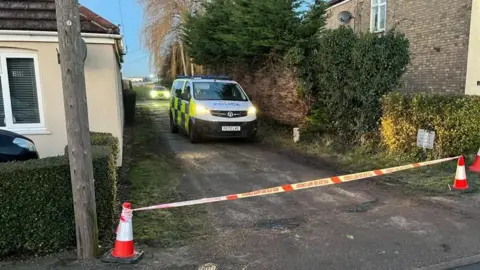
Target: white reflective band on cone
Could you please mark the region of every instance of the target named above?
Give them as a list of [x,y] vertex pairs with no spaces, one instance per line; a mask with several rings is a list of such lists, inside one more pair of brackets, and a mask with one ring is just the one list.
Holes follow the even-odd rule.
[[465,166],[464,165],[462,166],[457,166],[456,177],[457,180],[465,180],[467,179],[466,174]]
[[122,215],[118,229],[117,235],[116,239],[119,241],[123,241],[124,242],[129,241],[133,241],[133,237],[132,218],[132,213],[131,215],[132,210],[128,209],[124,209],[122,213]]

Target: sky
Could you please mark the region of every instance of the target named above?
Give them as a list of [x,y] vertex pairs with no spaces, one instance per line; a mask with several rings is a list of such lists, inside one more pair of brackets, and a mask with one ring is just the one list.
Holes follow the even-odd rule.
[[[143,8],[138,2],[138,0],[79,0],[80,3],[111,22],[117,25],[122,25],[121,30],[128,50],[124,60],[122,71],[125,77],[146,77],[155,71],[149,68],[149,52],[142,46],[141,39],[141,32],[143,21]],[[306,2],[313,2],[313,0],[307,0]]]
[[116,25],[122,25],[121,29],[124,36],[124,40],[128,50],[124,60],[122,71],[124,77],[147,77],[153,70],[149,70],[149,54],[147,50],[145,50],[141,43],[141,30],[143,22],[143,9],[137,0],[79,0],[80,4],[90,9],[99,15],[105,18]]

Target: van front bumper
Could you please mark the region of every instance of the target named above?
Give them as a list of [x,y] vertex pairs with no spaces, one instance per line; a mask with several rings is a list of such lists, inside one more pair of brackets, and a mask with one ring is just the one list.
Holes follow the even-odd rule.
[[[248,138],[256,134],[258,127],[258,122],[257,120],[246,122],[215,122],[195,119],[193,124],[196,132],[202,137],[215,138]],[[230,129],[233,127],[240,127],[240,131],[224,130],[224,127],[229,127],[226,129]]]

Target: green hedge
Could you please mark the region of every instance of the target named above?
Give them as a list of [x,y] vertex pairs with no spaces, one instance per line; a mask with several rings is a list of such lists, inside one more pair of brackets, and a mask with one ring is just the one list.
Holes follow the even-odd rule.
[[319,49],[315,57],[317,63],[311,67],[313,76],[316,80],[316,85],[312,89],[312,93],[315,100],[309,120],[309,127],[310,131],[325,132],[335,135],[343,142],[356,142],[364,136],[378,130],[381,114],[381,98],[397,87],[410,61],[409,43],[404,34],[393,29],[382,35],[367,33],[357,34],[349,27],[342,27],[334,30],[326,30],[319,36]]
[[119,140],[111,134],[110,133],[96,132],[92,132],[90,133],[91,137],[91,142],[93,146],[106,146],[112,149],[112,153],[114,156],[115,160],[117,160],[119,152]]
[[[2,206],[0,213],[0,256],[15,254],[39,254],[53,252],[75,246],[75,228],[69,164],[67,156],[59,156],[50,158],[20,162],[0,164],[0,202]],[[93,146],[92,151],[95,185],[98,227],[100,239],[111,236],[115,223],[116,207],[117,179],[115,161],[115,155],[112,151],[112,142],[111,135],[97,134],[92,137],[92,145],[107,145],[105,146]]]
[[418,129],[424,129],[436,131],[436,135],[434,149],[427,153],[433,157],[442,157],[476,152],[480,146],[480,97],[472,96],[459,96],[432,94],[404,94],[396,92],[385,96],[382,103],[383,111],[381,130],[382,141],[386,146],[388,151],[392,153],[406,153],[412,155],[416,155],[420,153],[420,149],[416,146],[416,138]]

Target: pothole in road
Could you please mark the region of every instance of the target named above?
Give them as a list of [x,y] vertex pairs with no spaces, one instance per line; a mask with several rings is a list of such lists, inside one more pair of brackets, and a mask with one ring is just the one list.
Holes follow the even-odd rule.
[[263,229],[268,229],[277,232],[283,232],[281,233],[289,232],[293,229],[297,228],[298,227],[303,223],[305,223],[306,219],[299,217],[296,217],[292,218],[284,219],[270,220],[262,221],[255,224],[255,228],[256,227]]
[[374,200],[370,201],[361,203],[353,206],[347,209],[346,208],[346,212],[357,213],[364,213],[372,209],[378,205],[376,205],[378,201],[377,199]]

